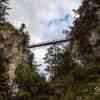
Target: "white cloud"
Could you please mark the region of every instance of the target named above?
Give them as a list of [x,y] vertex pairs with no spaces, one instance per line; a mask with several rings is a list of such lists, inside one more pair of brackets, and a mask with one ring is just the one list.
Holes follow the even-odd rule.
[[[77,8],[78,8],[79,5],[81,0],[10,0],[11,8],[13,8],[10,13],[9,19],[15,26],[19,28],[21,23],[25,23],[30,34],[31,38],[31,42],[40,42],[46,40],[53,40],[59,38],[63,38],[64,36],[62,34],[63,29],[67,29],[70,24],[71,26],[71,24],[73,20],[73,14],[72,9]],[[37,49],[39,50],[34,50],[36,55],[36,58],[40,61],[43,56],[45,52],[45,50],[41,49]],[[66,15],[71,16],[67,19],[69,20],[63,20],[63,21],[60,19],[64,19]]]
[[[60,20],[59,19],[64,17],[66,15],[64,14],[69,14],[71,16],[73,14],[72,11],[73,8],[77,8],[78,6],[79,5],[75,3],[80,0],[11,0],[11,6],[13,9],[11,13],[11,16],[9,17],[10,21],[12,21],[15,25],[19,27],[22,22],[26,23],[30,32],[31,38],[34,39],[34,35],[36,37],[40,35],[41,40],[42,39],[45,39],[45,35],[48,36],[46,35],[47,33],[49,37],[48,40],[52,34],[47,31],[49,31],[53,32],[53,33],[55,32],[56,33],[56,29],[58,29],[57,25],[54,26],[54,23],[53,25],[55,29],[52,31],[52,29],[50,30],[48,26],[47,26],[49,22],[55,19],[56,19]],[[58,24],[62,26],[60,30],[62,31],[64,26],[68,24],[66,21],[66,24],[60,23]],[[52,37],[56,38],[58,34],[53,35]]]

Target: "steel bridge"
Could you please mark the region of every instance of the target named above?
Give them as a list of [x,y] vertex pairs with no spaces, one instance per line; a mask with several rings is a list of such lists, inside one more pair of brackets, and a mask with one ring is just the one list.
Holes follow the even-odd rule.
[[52,41],[43,42],[38,44],[33,44],[28,47],[30,48],[35,48],[45,46],[54,45],[58,44],[56,45],[67,42],[74,40],[71,38],[67,39],[59,40],[54,41],[56,40]]

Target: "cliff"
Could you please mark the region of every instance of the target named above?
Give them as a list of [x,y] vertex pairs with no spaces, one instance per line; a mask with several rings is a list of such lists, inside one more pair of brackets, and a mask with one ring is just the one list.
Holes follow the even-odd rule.
[[29,58],[31,54],[30,50],[27,49],[27,47],[28,43],[27,45],[28,39],[27,41],[28,37],[28,34],[24,33],[21,29],[21,31],[17,29],[12,25],[9,23],[0,23],[0,58],[3,58],[3,67],[5,70],[5,72],[3,74],[8,77],[7,81],[6,81],[8,85],[11,89],[12,83],[10,82],[13,82],[15,80],[16,76],[15,74],[16,68],[19,64],[27,64],[32,63],[29,60]]

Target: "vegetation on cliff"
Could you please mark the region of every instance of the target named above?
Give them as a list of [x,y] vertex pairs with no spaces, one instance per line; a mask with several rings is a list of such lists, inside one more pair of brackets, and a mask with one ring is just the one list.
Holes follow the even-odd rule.
[[44,58],[45,62],[47,66],[46,70],[49,74],[50,76],[49,81],[46,81],[45,77],[39,74],[37,70],[37,66],[34,63],[34,55],[28,47],[29,47],[29,36],[28,32],[24,31],[26,26],[22,24],[20,29],[16,29],[13,25],[8,22],[7,22],[6,18],[8,6],[8,0],[0,0],[0,100],[99,100],[100,98],[100,61],[99,63],[100,57],[100,45],[99,47],[100,41],[100,0],[84,0],[79,8],[79,9],[73,11],[78,15],[73,23],[73,27],[70,28],[69,37],[73,38],[74,39],[70,41],[63,47],[61,47],[54,45],[49,48],[48,47],[47,53]]

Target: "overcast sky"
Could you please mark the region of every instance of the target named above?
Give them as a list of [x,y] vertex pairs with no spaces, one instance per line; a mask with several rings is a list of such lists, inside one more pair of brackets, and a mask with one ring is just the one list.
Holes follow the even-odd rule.
[[[51,40],[60,39],[64,38],[64,35],[62,35],[62,31],[66,29],[71,25],[73,21],[73,17],[74,15],[72,11],[72,9],[77,9],[80,3],[80,0],[10,0],[10,5],[12,9],[10,12],[9,21],[13,23],[17,28],[19,28],[21,23],[25,23],[29,32],[31,40],[31,43],[35,42],[35,43],[43,41]],[[44,55],[45,49],[35,49],[36,57],[39,61],[42,61],[41,58]]]

